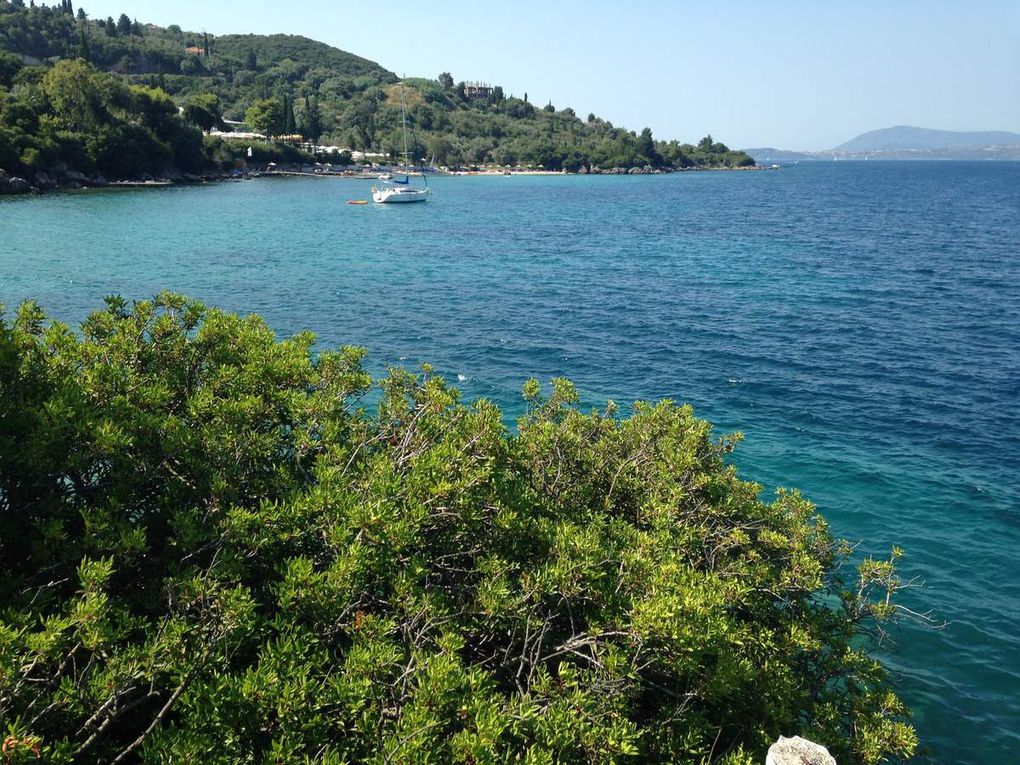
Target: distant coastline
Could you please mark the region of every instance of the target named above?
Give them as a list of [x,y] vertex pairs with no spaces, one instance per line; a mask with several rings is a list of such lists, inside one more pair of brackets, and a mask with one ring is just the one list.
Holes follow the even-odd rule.
[[864,133],[829,150],[817,151],[792,151],[769,147],[743,149],[759,163],[768,162],[788,163],[806,161],[874,160],[879,161],[897,160],[1020,161],[1020,134],[1003,131],[973,131],[967,132],[935,130],[910,126],[897,126]]

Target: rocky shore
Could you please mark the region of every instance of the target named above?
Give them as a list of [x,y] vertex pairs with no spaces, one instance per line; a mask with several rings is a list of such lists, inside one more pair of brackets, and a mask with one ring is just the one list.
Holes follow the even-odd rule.
[[241,179],[256,176],[258,172],[211,172],[200,174],[190,174],[175,172],[169,173],[162,177],[143,176],[131,179],[110,180],[99,174],[89,175],[59,166],[50,172],[39,172],[28,178],[10,175],[4,170],[0,168],[0,195],[31,194],[40,194],[50,191],[74,189],[98,188],[151,187]]

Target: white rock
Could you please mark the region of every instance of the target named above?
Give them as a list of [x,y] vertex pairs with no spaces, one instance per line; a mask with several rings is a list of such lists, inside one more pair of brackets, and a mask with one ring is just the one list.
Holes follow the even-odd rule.
[[836,762],[825,747],[798,736],[789,738],[781,736],[777,742],[770,747],[766,760],[766,765],[836,765]]

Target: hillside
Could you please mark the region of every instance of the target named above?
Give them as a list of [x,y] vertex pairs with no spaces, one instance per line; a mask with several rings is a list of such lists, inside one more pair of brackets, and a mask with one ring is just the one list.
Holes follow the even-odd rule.
[[1020,134],[998,131],[955,132],[905,126],[899,126],[864,133],[830,150],[817,152],[803,152],[766,148],[751,148],[743,150],[761,164],[808,161],[830,161],[836,159],[907,160],[931,160],[1020,161]]
[[[304,37],[281,35],[212,35],[144,24],[126,17],[91,20],[81,7],[75,14],[66,0],[58,6],[25,7],[21,1],[0,0],[0,52],[9,54],[0,69],[0,127],[15,130],[19,108],[54,117],[53,104],[37,97],[37,88],[46,70],[58,61],[79,58],[133,88],[151,88],[167,93],[189,123],[207,130],[225,120],[245,121],[255,130],[270,135],[301,135],[314,142],[395,156],[401,144],[401,97],[408,104],[413,154],[417,160],[452,166],[487,164],[540,166],[552,170],[585,171],[651,167],[669,169],[753,166],[753,159],[707,136],[696,144],[656,140],[648,128],[639,133],[619,127],[590,113],[583,121],[570,108],[536,107],[526,99],[505,94],[500,86],[475,87],[444,72],[437,78],[412,78],[397,86],[397,77],[377,63]],[[16,134],[0,132],[0,157],[8,156],[6,169],[22,172],[46,169],[39,156],[48,153],[31,142],[37,135],[19,128]],[[81,149],[61,149],[47,154],[75,167],[87,154],[93,166],[103,170],[98,154],[83,144]],[[142,117],[123,103],[109,103],[104,111],[149,130]],[[218,146],[209,161],[233,159]],[[65,120],[61,128],[76,128]]]
[[938,151],[947,150],[970,149],[998,146],[1020,145],[1020,134],[1000,131],[966,132],[947,131],[908,126],[898,126],[871,131],[860,135],[834,148],[833,152]]
[[762,147],[758,148],[748,148],[741,150],[753,158],[758,164],[786,163],[815,160],[820,158],[817,153],[791,151],[778,149],[771,147]]

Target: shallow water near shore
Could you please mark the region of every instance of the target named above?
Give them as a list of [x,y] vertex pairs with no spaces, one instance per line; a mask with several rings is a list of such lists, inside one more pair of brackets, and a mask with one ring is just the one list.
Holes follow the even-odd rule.
[[10,308],[32,297],[53,317],[77,323],[110,292],[139,299],[169,288],[229,310],[260,313],[281,335],[311,329],[324,347],[355,343],[369,348],[371,369],[430,362],[469,398],[491,397],[512,417],[521,410],[520,386],[527,377],[569,376],[589,403],[666,398],[690,402],[721,431],[742,430],[747,436],[734,457],[744,477],[772,486],[797,486],[816,503],[838,536],[861,542],[860,552],[882,555],[895,543],[905,548],[903,575],[926,580],[905,602],[950,623],[942,632],[905,627],[882,657],[895,672],[932,762],[989,764],[1020,761],[1020,322],[1020,163],[844,163],[809,164],[761,173],[697,173],[644,177],[499,177],[435,178],[433,200],[421,206],[346,205],[348,199],[368,199],[371,182],[332,178],[270,179],[195,187],[53,194],[42,198],[0,198],[0,300]]

